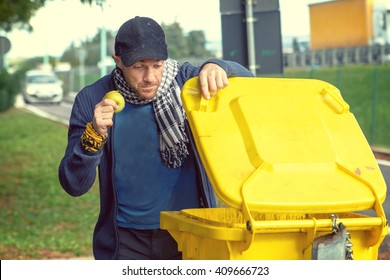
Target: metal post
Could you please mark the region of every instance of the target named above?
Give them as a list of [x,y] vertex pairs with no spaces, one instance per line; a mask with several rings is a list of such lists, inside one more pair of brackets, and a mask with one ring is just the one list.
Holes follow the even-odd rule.
[[11,43],[8,38],[0,35],[0,70],[8,68],[6,67],[5,54],[10,50],[11,46]]
[[81,46],[79,50],[78,49],[79,61],[79,75],[80,79],[79,90],[81,90],[85,85],[85,61],[87,52],[86,51],[82,43]]
[[48,46],[48,42],[47,37],[48,36],[44,35],[43,43],[44,53],[42,62],[45,69],[48,69],[49,67],[49,61]]
[[107,37],[105,25],[104,10],[103,4],[101,5],[102,13],[102,23],[100,33],[100,56],[101,72],[101,76],[105,76],[107,73],[106,59],[107,55]]
[[374,72],[374,86],[372,104],[372,115],[371,134],[370,144],[372,145],[375,145],[375,141],[376,125],[377,121],[376,116],[377,105],[378,89],[378,67],[375,67]]
[[248,59],[249,69],[255,76],[256,74],[256,64],[255,47],[254,32],[254,28],[253,24],[255,20],[253,16],[253,0],[247,0],[245,1],[246,11],[246,19],[247,37]]

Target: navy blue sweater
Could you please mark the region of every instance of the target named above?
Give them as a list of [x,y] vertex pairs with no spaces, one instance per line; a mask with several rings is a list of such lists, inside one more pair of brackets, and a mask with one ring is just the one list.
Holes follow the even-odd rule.
[[[109,137],[107,142],[101,150],[95,153],[88,152],[83,149],[81,145],[80,138],[86,128],[86,124],[93,120],[94,109],[96,104],[100,102],[108,91],[116,89],[112,75],[109,74],[81,90],[76,96],[70,119],[68,135],[68,144],[66,148],[65,154],[59,166],[59,180],[64,190],[72,196],[80,196],[88,192],[94,183],[98,169],[100,196],[100,213],[95,228],[93,238],[93,251],[96,259],[116,259],[118,251],[118,236],[116,216],[118,206],[118,202],[113,182],[113,142]],[[200,195],[199,199],[200,203],[203,207],[215,207],[215,196],[197,152],[193,141],[190,136],[191,150],[196,158],[197,174],[197,183]],[[236,76],[254,76],[247,69],[236,63],[222,60],[211,59],[206,62],[216,63],[224,69],[229,77]],[[195,67],[188,63],[185,63],[179,67],[179,72],[176,78],[178,85],[182,88],[185,82],[191,78],[199,75],[202,66]],[[109,135],[112,133],[112,128],[110,128]]]

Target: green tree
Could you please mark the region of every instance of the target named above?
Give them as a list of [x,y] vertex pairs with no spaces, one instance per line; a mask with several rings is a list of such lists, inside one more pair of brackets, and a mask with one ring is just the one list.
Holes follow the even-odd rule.
[[[95,66],[97,65],[98,61],[100,61],[100,29],[93,38],[84,42],[82,47],[86,50],[86,58],[85,63],[86,65]],[[80,47],[76,47],[73,42],[64,52],[60,60],[64,62],[69,62],[73,66],[78,66],[80,61],[79,56]],[[113,53],[114,37],[113,32],[107,32],[107,41],[109,42],[107,45],[107,54],[109,55]]]
[[[45,3],[53,0],[0,0],[0,29],[8,32],[15,28],[25,29],[31,31],[32,27],[29,22],[36,11],[45,5]],[[20,89],[21,73],[24,71],[20,71],[11,75],[5,70],[0,69],[0,112],[6,110],[12,106],[15,100],[15,96]],[[79,0],[83,3],[88,3],[90,4],[95,3],[100,6],[106,1],[104,0]],[[35,63],[32,59],[29,63]]]
[[14,104],[15,98],[21,87],[21,73],[19,72],[12,74],[12,75],[8,73],[8,72],[4,70],[0,70],[0,112],[6,111],[7,110]]
[[[15,28],[27,29],[31,31],[32,27],[29,22],[31,18],[35,13],[39,9],[44,6],[46,2],[54,0],[0,0],[0,29],[4,30],[8,32]],[[106,0],[79,0],[83,3],[87,3],[91,4],[95,2],[97,5],[101,6]]]
[[196,30],[198,31],[190,31],[188,35],[187,34],[187,39],[189,50],[189,56],[192,57],[205,57],[210,56],[210,52],[206,48],[206,38],[204,32],[200,30]]
[[188,57],[189,54],[188,43],[185,36],[184,37],[183,31],[179,23],[176,22],[170,25],[162,24],[161,25],[166,35],[166,39],[168,46],[168,50],[169,56],[176,59],[186,57]]
[[69,62],[72,66],[76,66],[80,63],[79,62],[77,51],[77,46],[76,48],[73,42],[72,42],[70,46],[64,51],[60,60],[64,62]]
[[46,0],[2,0],[0,3],[0,28],[6,31],[10,31],[14,27],[19,27],[24,29],[32,30],[31,26],[29,22],[31,18],[39,8],[45,5]]
[[206,48],[206,38],[204,32],[200,30],[194,31],[190,31],[187,36],[184,34],[182,29],[179,23],[175,22],[169,25],[165,24],[161,25],[166,35],[166,39],[168,47],[169,56],[175,59],[178,59],[192,57],[205,57],[210,55],[210,53]]
[[[211,55],[209,51],[205,48],[206,43],[206,39],[203,31],[192,31],[185,35],[184,34],[180,24],[176,22],[170,25],[162,24],[162,28],[164,29],[168,46],[169,56],[175,59],[194,57],[207,57]],[[100,58],[100,31],[99,29],[95,36],[91,39],[84,42],[82,46],[86,52],[85,65],[92,66],[96,66]],[[64,52],[60,60],[64,62],[69,62],[74,67],[79,66],[79,55],[80,47],[76,47],[73,42]],[[109,55],[114,52],[114,48],[115,32],[109,31],[107,33],[107,54]]]

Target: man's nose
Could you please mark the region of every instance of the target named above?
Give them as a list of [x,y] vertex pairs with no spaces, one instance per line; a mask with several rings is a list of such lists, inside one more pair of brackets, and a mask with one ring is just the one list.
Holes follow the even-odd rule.
[[147,69],[145,72],[144,77],[144,81],[149,82],[153,82],[154,78],[154,74],[152,70],[153,69]]

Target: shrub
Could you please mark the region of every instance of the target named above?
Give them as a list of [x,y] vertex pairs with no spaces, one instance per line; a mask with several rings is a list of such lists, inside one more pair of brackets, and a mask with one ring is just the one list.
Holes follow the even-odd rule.
[[5,70],[0,70],[0,112],[6,111],[7,110],[14,105],[16,95],[20,92],[21,86],[21,73],[18,72],[11,75]]

